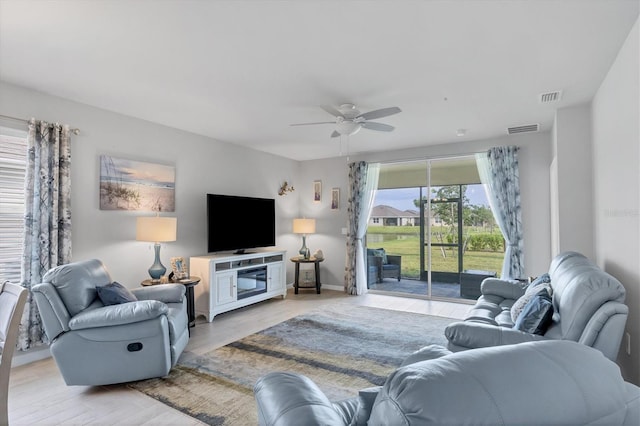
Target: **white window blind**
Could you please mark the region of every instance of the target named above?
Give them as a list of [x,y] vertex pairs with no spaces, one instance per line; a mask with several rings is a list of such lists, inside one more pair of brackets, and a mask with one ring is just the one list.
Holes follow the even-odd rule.
[[27,154],[27,136],[26,132],[0,127],[0,282],[7,280],[20,284],[21,262],[24,240],[24,223],[25,193],[24,188],[26,172]]

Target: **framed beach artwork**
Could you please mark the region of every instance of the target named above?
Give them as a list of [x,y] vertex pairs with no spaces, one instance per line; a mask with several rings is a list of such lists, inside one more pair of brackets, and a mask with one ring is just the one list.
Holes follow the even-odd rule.
[[339,210],[340,190],[339,188],[332,188],[331,195],[331,210]]
[[321,202],[322,185],[321,181],[318,180],[313,182],[313,184],[314,202],[319,203]]
[[125,159],[102,155],[100,159],[100,210],[124,210],[170,212],[175,212],[175,167],[167,165]]

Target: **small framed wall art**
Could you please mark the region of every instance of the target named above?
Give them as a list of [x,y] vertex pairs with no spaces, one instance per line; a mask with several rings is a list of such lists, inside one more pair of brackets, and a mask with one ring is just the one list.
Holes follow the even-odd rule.
[[340,194],[340,189],[338,188],[332,188],[331,195],[331,210],[339,210]]
[[320,180],[318,180],[313,182],[314,199],[314,202],[319,203],[321,202],[322,186],[322,184]]

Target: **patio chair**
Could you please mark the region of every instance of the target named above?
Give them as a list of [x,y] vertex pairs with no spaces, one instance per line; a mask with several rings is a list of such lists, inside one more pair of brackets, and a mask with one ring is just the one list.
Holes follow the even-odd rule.
[[401,256],[388,254],[386,252],[382,247],[378,249],[367,249],[367,258],[368,262],[367,266],[369,283],[374,282],[379,283],[385,278],[396,278],[399,282],[401,278]]

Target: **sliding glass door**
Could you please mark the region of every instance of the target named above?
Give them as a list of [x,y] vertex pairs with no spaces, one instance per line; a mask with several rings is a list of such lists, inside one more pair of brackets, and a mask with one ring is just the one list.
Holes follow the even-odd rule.
[[[381,165],[379,185],[367,233],[367,250],[370,290],[447,299],[476,299],[479,295],[480,282],[488,276],[496,276],[500,271],[504,254],[504,240],[495,222],[479,177],[473,156],[458,157],[386,164]],[[401,258],[399,280],[390,271],[394,266],[386,265],[374,256],[383,254]]]

